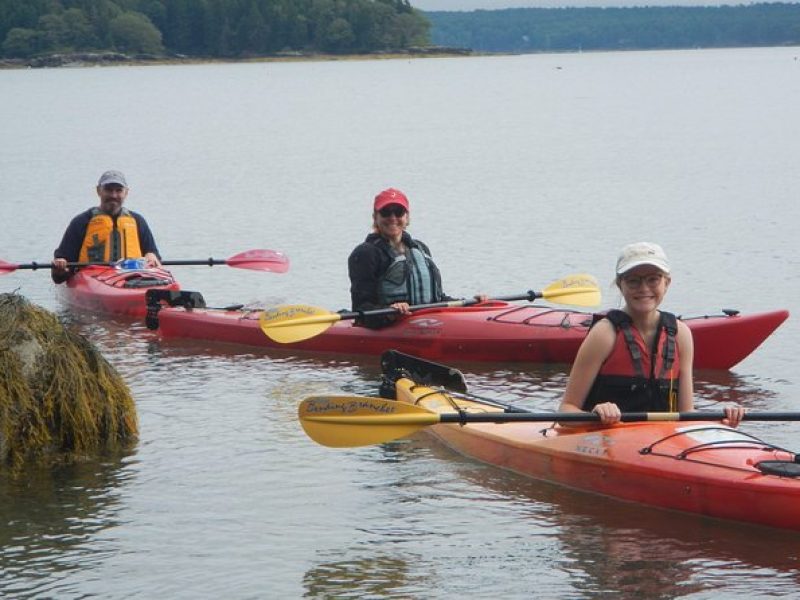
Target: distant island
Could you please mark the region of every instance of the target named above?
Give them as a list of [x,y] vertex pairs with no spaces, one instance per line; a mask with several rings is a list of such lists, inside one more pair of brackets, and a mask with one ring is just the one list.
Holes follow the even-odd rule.
[[309,54],[345,55],[400,51],[430,46],[429,21],[406,0],[17,0],[0,0],[0,58],[28,62],[35,66],[48,66],[56,56],[65,61],[75,60],[118,61],[121,56],[149,60],[159,58],[179,58],[244,59],[267,56]]
[[52,66],[138,62],[280,59],[327,57],[498,53],[800,45],[800,3],[766,3],[734,6],[692,7],[574,8],[479,10],[467,12],[419,11],[405,0],[0,0],[0,66]]
[[800,3],[760,3],[736,6],[593,8],[557,8],[543,9],[531,8],[462,12],[425,12],[431,24],[431,39],[434,44],[467,47],[479,52],[517,53],[604,50],[635,50],[800,45]]

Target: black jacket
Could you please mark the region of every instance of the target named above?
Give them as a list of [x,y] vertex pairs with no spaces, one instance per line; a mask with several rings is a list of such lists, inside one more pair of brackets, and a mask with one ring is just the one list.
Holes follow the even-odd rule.
[[[370,233],[366,239],[353,250],[348,259],[348,269],[351,285],[350,289],[351,295],[352,311],[359,311],[386,308],[380,301],[379,290],[381,277],[386,273],[394,258],[388,242],[377,233]],[[359,319],[357,322],[371,328],[379,328],[395,322],[396,315],[384,315]],[[438,269],[431,260],[429,264],[436,282],[437,298],[435,302],[453,299],[441,292],[441,277]],[[404,232],[402,240],[405,245],[411,248],[417,248],[430,257],[430,251],[426,245],[420,241],[412,239],[408,233]]]

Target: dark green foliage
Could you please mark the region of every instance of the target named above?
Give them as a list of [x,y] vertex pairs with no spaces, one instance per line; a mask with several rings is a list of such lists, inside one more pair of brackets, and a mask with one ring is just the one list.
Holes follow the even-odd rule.
[[762,3],[749,5],[705,7],[665,7],[516,9],[464,12],[425,12],[432,24],[432,42],[438,45],[470,48],[477,51],[512,52],[640,49],[785,45],[800,44],[800,4],[776,3]]
[[13,28],[7,34],[2,46],[3,55],[13,58],[24,58],[36,54],[41,46],[41,33],[33,29],[23,28]]
[[157,54],[165,51],[189,56],[232,57],[266,55],[282,51],[322,51],[336,53],[350,53],[402,49],[412,45],[427,45],[429,24],[422,14],[412,8],[408,0],[0,0],[0,56],[23,57],[56,52],[119,50],[124,52]]
[[135,12],[126,12],[115,18],[110,23],[110,33],[115,48],[123,52],[156,54],[163,50],[160,32],[145,15]]

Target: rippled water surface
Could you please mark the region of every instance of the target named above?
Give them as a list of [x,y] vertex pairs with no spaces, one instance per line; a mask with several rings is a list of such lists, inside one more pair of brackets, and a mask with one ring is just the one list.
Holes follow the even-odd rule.
[[[315,304],[333,310],[349,306],[346,255],[368,231],[371,197],[386,186],[403,188],[412,200],[412,232],[431,246],[451,295],[522,293],[572,272],[590,272],[609,282],[618,247],[646,238],[663,243],[676,273],[664,308],[689,316],[733,308],[747,312],[783,308],[796,312],[800,288],[796,243],[800,77],[800,49],[767,49],[402,60],[0,71],[2,259],[11,262],[48,261],[70,217],[94,204],[93,186],[101,170],[121,168],[132,186],[127,205],[146,214],[164,255],[172,259],[223,258],[252,247],[285,250],[293,264],[284,276],[217,267],[175,267],[184,288],[201,290],[211,305],[235,302]],[[33,469],[19,480],[0,475],[0,596],[12,598],[397,597],[692,598],[794,596],[800,579],[800,536],[650,509],[535,482],[456,455],[424,435],[373,447],[333,450],[313,444],[297,425],[296,406],[303,397],[323,393],[374,395],[380,378],[378,359],[259,350],[202,342],[163,341],[140,323],[72,311],[62,304],[45,272],[19,271],[0,278],[0,291],[18,291],[61,316],[94,341],[128,381],[137,402],[141,437],[131,452],[49,471]],[[798,410],[799,331],[793,315],[759,350],[729,373],[697,372],[697,404],[704,409],[732,399],[754,410]],[[460,364],[473,391],[543,410],[554,408],[566,379],[566,365]],[[800,447],[799,423],[748,423],[743,429],[790,448]],[[604,306],[619,302],[609,286]]]

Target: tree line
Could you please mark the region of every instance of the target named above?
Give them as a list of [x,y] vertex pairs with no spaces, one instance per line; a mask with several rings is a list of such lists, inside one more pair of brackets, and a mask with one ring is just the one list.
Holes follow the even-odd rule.
[[516,52],[602,50],[793,45],[800,44],[800,4],[780,3],[762,3],[749,5],[705,7],[560,8],[550,9],[535,8],[464,12],[425,12],[432,25],[432,42],[439,45],[468,47],[476,51],[495,52]]
[[0,0],[0,57],[23,58],[50,53],[88,52],[113,50],[126,53],[161,55],[165,53],[202,57],[242,57],[267,55],[285,51],[340,53],[363,53],[403,49],[429,44],[429,21],[406,0]]
[[0,58],[26,58],[57,53],[116,51],[128,54],[181,55],[192,57],[231,58],[269,55],[284,52],[318,52],[345,54],[398,50],[430,45],[487,52],[516,52],[792,45],[800,44],[800,3],[776,3],[707,7],[535,8],[424,13],[413,8],[408,0],[0,0]]

